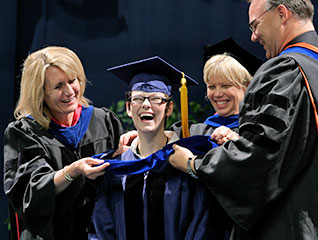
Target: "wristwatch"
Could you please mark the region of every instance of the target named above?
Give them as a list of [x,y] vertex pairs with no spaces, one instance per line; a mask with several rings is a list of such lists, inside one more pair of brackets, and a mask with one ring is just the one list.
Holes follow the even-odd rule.
[[187,173],[192,177],[198,179],[198,177],[194,172],[191,167],[191,161],[195,159],[197,157],[195,156],[191,157],[188,158],[187,167]]

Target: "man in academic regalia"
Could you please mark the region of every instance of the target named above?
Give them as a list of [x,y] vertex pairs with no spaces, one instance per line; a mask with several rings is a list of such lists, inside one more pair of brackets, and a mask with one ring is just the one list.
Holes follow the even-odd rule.
[[239,139],[226,142],[223,146],[215,148],[203,156],[199,156],[193,159],[193,155],[187,149],[175,146],[175,153],[169,159],[174,166],[184,171],[191,171],[199,177],[208,187],[234,221],[235,225],[232,235],[232,239],[262,240],[285,239],[318,239],[318,210],[317,206],[318,198],[317,184],[318,178],[318,155],[317,114],[316,110],[318,93],[318,87],[316,80],[318,73],[318,37],[312,21],[314,10],[311,0],[251,0],[249,10],[250,28],[252,32],[251,41],[258,42],[264,47],[268,61],[262,65],[253,78],[240,107],[240,118]]

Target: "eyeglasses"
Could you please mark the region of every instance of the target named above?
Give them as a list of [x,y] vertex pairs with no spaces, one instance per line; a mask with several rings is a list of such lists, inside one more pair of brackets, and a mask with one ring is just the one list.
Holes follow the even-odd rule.
[[248,24],[248,26],[252,33],[253,31],[253,34],[256,30],[256,28],[258,24],[255,24],[257,19],[261,18],[262,16],[266,14],[266,13],[274,8],[274,6],[270,7],[270,8],[266,10],[252,21],[252,22]]
[[164,98],[160,96],[155,96],[157,95],[147,97],[139,95],[135,96],[133,96],[129,98],[129,101],[135,104],[141,104],[146,100],[144,99],[148,99],[148,101],[152,104],[161,104],[165,102],[167,102],[170,100],[165,98]]

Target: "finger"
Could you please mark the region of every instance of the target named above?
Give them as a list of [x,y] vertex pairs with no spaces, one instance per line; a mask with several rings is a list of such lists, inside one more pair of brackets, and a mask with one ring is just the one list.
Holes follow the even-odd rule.
[[93,166],[94,173],[97,173],[105,170],[110,164],[109,162],[103,162],[102,164],[95,166],[97,165]]
[[102,165],[106,162],[104,160],[91,158],[87,158],[86,160],[86,164],[91,165],[89,166],[97,167]]
[[219,135],[219,131],[217,129],[215,130],[214,131],[211,136],[212,139],[214,139]]
[[179,146],[177,144],[173,144],[172,147],[175,151]]
[[223,144],[229,140],[229,138],[228,137],[224,137],[221,139],[222,143]]
[[218,140],[217,143],[218,145],[222,145],[224,142],[223,143],[222,139]]
[[215,140],[218,141],[222,139],[224,137],[219,134],[215,136]]
[[213,133],[215,137],[215,141],[216,140],[222,139],[225,135],[226,137],[226,132],[225,132],[221,130],[217,130],[219,131],[215,131],[215,133]]
[[121,150],[117,149],[112,155],[112,158],[114,158],[119,155],[121,154]]
[[214,133],[212,133],[211,138],[213,140],[215,140],[216,134]]
[[111,163],[107,162],[107,159],[105,162],[101,164],[99,168],[105,168],[109,166],[110,164]]
[[85,164],[92,165],[96,165],[100,164],[104,162],[104,160],[90,157],[86,157],[88,158],[83,158],[83,159],[85,163]]
[[181,147],[181,146],[177,144],[173,144],[172,148],[176,151],[176,150],[180,150],[179,151],[185,148],[183,147]]
[[119,148],[113,153],[112,157],[114,158],[119,155],[120,155],[126,151],[131,147],[128,146],[120,146],[120,148]]
[[123,136],[124,135],[121,135],[119,141],[119,145],[124,144],[123,141],[124,141]]
[[123,145],[127,145],[128,143],[128,141],[129,137],[128,139],[126,135],[122,135],[120,138],[120,143]]
[[112,154],[112,158],[114,158],[119,155],[123,153],[124,151],[123,150],[123,146],[119,146],[117,150]]

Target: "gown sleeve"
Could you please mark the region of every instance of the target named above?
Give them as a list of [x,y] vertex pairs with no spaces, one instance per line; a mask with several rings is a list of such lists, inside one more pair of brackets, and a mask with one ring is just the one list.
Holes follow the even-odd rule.
[[24,119],[10,124],[5,131],[4,136],[4,190],[8,198],[10,206],[18,213],[27,228],[34,232],[39,232],[46,231],[52,223],[52,217],[54,212],[55,192],[53,177],[55,172],[48,162],[50,158],[49,152],[43,146],[37,136],[33,132],[28,130],[23,123]]
[[235,222],[247,231],[279,201],[288,194],[288,192],[312,160],[314,145],[317,138],[314,124],[312,107],[297,64],[291,57],[276,57],[263,65],[256,74],[240,107],[240,117],[239,140],[226,142],[225,144],[210,151],[205,155],[196,159],[195,166],[198,175],[214,194],[223,207]]

